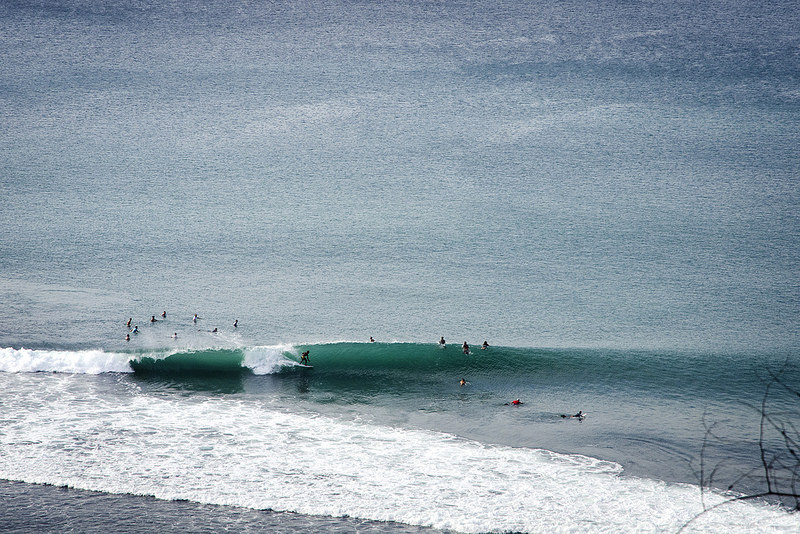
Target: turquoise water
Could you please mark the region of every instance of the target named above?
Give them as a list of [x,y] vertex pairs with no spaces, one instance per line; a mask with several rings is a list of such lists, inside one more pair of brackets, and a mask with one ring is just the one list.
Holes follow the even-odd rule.
[[[0,401],[7,413],[0,428],[0,478],[89,490],[334,518],[342,516],[459,531],[674,530],[697,509],[697,472],[701,449],[719,467],[716,489],[761,465],[758,444],[760,400],[784,423],[795,419],[800,315],[800,210],[798,6],[785,2],[441,2],[193,3],[20,0],[0,4],[0,371]],[[717,517],[707,530],[756,530],[769,522],[758,508]],[[563,512],[595,487],[614,497],[586,519]],[[279,445],[317,450],[333,467],[282,453]],[[129,470],[131,450],[164,451],[138,460],[141,470]],[[455,489],[463,510],[434,498]],[[380,501],[369,489],[403,497],[403,504]],[[647,495],[640,512],[632,512],[627,495]],[[758,491],[764,481],[753,475],[739,489]],[[292,365],[308,349],[313,370]],[[560,418],[580,409],[590,414],[583,421]],[[60,469],[43,467],[46,454],[57,456]],[[352,528],[311,522],[299,529]],[[319,493],[312,503],[296,492],[300,487]],[[140,331],[126,341],[128,317]],[[769,435],[769,448],[781,448],[781,436]],[[790,390],[769,383],[772,370]],[[521,499],[494,500],[496,492]]]

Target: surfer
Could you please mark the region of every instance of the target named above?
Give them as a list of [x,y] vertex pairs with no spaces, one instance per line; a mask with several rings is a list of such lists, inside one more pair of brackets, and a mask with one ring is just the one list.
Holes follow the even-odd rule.
[[162,318],[165,319],[167,315],[166,312],[167,311],[163,311],[161,315]]
[[130,341],[130,334],[126,334],[125,340],[128,341]]
[[192,321],[196,323],[199,318],[197,314],[194,314]]
[[370,335],[369,341],[372,343],[376,342],[375,341],[373,337],[371,336]]
[[178,337],[177,332],[175,332],[172,336],[173,339],[177,339]]
[[439,342],[438,342],[441,347],[444,348],[446,344],[445,339],[443,336],[441,336]]
[[214,329],[209,332],[213,333],[218,333],[218,329],[215,327]]
[[131,331],[132,333],[137,334],[139,333],[137,324],[135,325],[133,329]]
[[234,322],[233,326],[234,328],[238,328],[238,320],[237,318]]
[[489,346],[488,342],[485,340],[482,345],[482,350],[486,350]]
[[132,322],[132,318],[129,318],[126,324],[127,327],[130,328]]
[[301,356],[300,363],[304,365],[309,365],[309,359],[308,361],[309,351],[304,351],[306,352],[301,353]]
[[460,381],[460,386],[464,387],[467,383],[465,379],[463,377]]
[[580,410],[575,414],[570,416],[568,415],[561,415],[562,418],[576,418],[581,420],[587,415]]
[[521,400],[517,399],[515,399],[509,403],[505,403],[505,405],[519,405],[523,404]]
[[465,354],[470,354],[470,349],[468,343],[465,341],[464,340],[462,347],[464,355]]
[[150,322],[152,323],[157,322],[159,321],[155,318],[154,314],[151,318]]

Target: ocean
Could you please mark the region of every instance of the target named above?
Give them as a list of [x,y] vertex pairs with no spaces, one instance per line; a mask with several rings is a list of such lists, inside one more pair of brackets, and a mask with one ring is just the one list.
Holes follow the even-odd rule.
[[[277,1],[20,0],[0,3],[0,432],[0,530],[10,532],[221,532],[732,532],[800,532],[797,494],[800,364],[800,6],[781,2],[633,2]],[[311,368],[297,365],[307,350]]]

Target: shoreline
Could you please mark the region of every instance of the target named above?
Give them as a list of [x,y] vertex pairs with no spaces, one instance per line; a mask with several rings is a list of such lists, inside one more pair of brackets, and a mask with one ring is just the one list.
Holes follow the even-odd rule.
[[6,533],[58,533],[72,531],[87,533],[123,532],[130,533],[163,532],[213,532],[230,531],[243,533],[254,532],[347,532],[408,534],[417,533],[436,533],[442,531],[426,527],[343,517],[312,516],[289,512],[278,512],[230,506],[204,504],[185,500],[164,500],[149,496],[109,493],[75,488],[0,479],[0,500],[5,504],[0,511],[0,530]]

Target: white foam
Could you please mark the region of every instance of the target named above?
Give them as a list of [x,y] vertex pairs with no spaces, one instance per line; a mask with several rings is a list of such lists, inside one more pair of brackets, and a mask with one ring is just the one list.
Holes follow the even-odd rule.
[[2,348],[0,352],[0,371],[17,373],[24,372],[50,372],[96,374],[107,372],[133,372],[128,363],[131,358],[130,354],[107,352],[100,350],[72,351],[37,350],[26,349]]
[[[272,408],[264,398],[220,397],[153,397],[131,390],[104,397],[89,383],[83,388],[73,377],[29,375],[15,395],[4,397],[4,425],[0,434],[0,478],[119,493],[144,494],[164,499],[186,499],[199,502],[322,515],[396,521],[464,532],[522,531],[533,532],[673,532],[702,510],[698,487],[620,477],[620,465],[589,458],[524,448],[485,445],[443,434],[342,421],[311,414],[288,413]],[[800,529],[800,517],[766,506],[740,502],[727,505],[701,517],[691,528],[705,532],[758,532]],[[719,503],[724,497],[713,493],[706,502]]]
[[297,365],[297,362],[287,359],[283,353],[295,351],[292,345],[277,345],[275,346],[258,346],[245,349],[244,354],[244,366],[248,367],[253,373],[259,375],[276,373],[282,368],[288,366]]
[[[145,356],[158,359],[162,359],[179,352],[190,350],[203,350],[203,348],[188,346],[181,348],[173,348],[167,351],[157,351],[135,355],[124,353],[107,352],[102,350],[68,351],[19,349],[9,348],[0,349],[0,372],[48,372],[94,374],[109,372],[132,373],[129,361],[133,359],[140,359]],[[283,367],[297,365],[295,361],[285,358],[284,353],[294,351],[292,345],[277,345],[275,346],[258,346],[244,349],[244,365],[252,370],[254,374],[269,374],[278,372]]]

